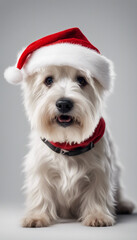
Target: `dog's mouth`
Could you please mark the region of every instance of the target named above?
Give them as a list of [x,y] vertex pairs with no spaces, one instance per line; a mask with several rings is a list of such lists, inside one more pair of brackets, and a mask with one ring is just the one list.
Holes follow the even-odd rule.
[[73,117],[72,117],[68,115],[60,115],[56,117],[56,120],[59,125],[63,127],[65,127],[70,126],[73,122],[74,121]]

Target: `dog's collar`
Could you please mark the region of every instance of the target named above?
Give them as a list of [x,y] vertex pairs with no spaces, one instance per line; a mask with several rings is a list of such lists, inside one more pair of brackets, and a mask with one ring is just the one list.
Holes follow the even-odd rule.
[[44,138],[41,138],[44,143],[51,149],[55,152],[59,154],[59,153],[64,155],[71,156],[75,156],[81,154],[90,150],[94,147],[94,144],[98,142],[102,137],[104,133],[105,129],[105,122],[103,118],[100,118],[100,120],[92,136],[87,139],[84,141],[78,144],[76,144],[72,143],[71,145],[65,142],[64,143],[52,142],[49,141]]

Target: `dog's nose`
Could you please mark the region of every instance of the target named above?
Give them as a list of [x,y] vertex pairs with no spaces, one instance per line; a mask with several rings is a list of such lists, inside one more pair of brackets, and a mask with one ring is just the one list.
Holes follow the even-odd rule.
[[60,98],[62,99],[57,100],[56,105],[57,109],[62,113],[66,113],[70,111],[73,107],[73,103],[70,99],[64,98]]

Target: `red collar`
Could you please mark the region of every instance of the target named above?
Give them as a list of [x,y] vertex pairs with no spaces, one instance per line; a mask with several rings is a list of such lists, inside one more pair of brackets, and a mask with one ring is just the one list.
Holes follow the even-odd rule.
[[[82,149],[87,151],[90,150],[94,145],[96,143],[101,139],[104,133],[105,129],[105,122],[103,118],[100,118],[100,120],[94,132],[91,137],[90,137],[84,141],[78,144],[71,143],[73,144],[69,145],[71,144],[65,142],[64,143],[54,142],[50,142],[45,139],[42,139],[42,141],[46,144],[54,151],[58,153],[62,153],[62,150],[64,150],[68,152],[74,153],[75,150],[82,150]],[[83,151],[79,151],[79,154],[85,152]],[[90,148],[87,148],[89,146],[90,144]],[[92,142],[92,146],[91,148],[91,144]]]

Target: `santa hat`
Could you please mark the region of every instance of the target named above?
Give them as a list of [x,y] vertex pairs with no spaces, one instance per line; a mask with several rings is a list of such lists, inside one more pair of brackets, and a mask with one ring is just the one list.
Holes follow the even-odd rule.
[[92,45],[80,30],[79,28],[71,28],[42,38],[32,43],[27,47],[25,49],[18,58],[16,65],[8,68],[5,70],[4,75],[5,79],[9,82],[15,84],[22,82],[23,78],[32,74],[39,70],[40,68],[45,67],[49,65],[57,65],[59,66],[64,65],[73,66],[73,67],[87,71],[88,70],[93,78],[96,78],[105,89],[110,89],[114,75],[113,66],[112,62],[105,57],[101,55],[98,49]]

